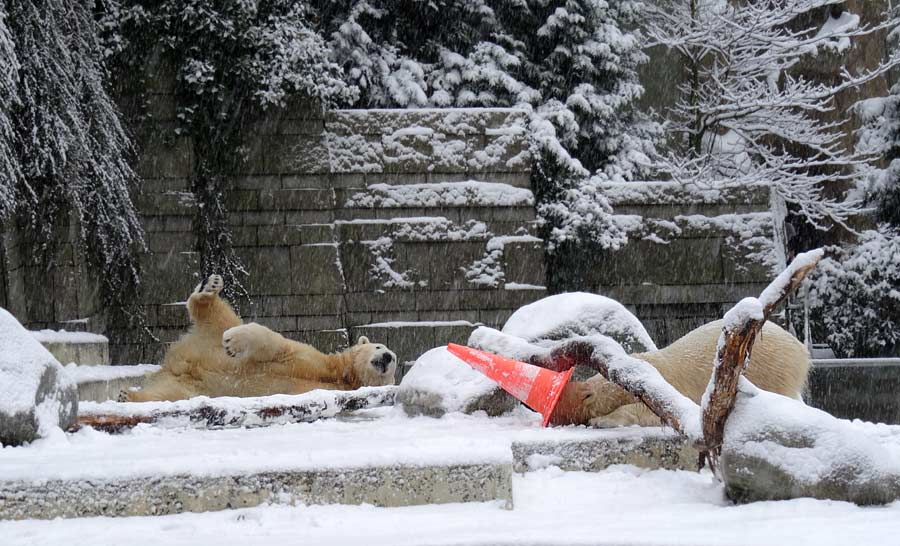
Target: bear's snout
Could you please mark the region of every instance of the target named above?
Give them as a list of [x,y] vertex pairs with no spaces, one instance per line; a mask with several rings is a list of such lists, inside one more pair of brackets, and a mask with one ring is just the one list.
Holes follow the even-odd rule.
[[386,352],[381,355],[377,357],[373,358],[371,363],[373,367],[381,373],[387,372],[389,368],[394,361],[395,357],[392,353]]

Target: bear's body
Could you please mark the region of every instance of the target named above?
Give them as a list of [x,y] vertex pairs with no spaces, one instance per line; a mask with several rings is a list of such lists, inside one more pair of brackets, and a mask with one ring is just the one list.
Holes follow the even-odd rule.
[[244,325],[228,303],[221,299],[218,294],[222,287],[222,278],[214,275],[195,291],[186,302],[192,325],[189,332],[167,350],[161,370],[150,378],[142,390],[123,393],[123,399],[130,401],[180,400],[197,396],[262,396],[274,394],[301,394],[315,389],[352,390],[360,387],[393,384],[397,356],[382,345],[370,343],[363,336],[357,344],[342,352],[326,355],[309,345],[290,340],[261,325],[254,323]]
[[[571,383],[566,387],[552,419],[555,424],[593,424],[599,426],[614,426],[634,424],[646,425],[659,425],[660,421],[645,405],[598,374],[583,383]],[[800,399],[806,383],[809,366],[809,357],[806,348],[792,335],[773,323],[767,321],[753,346],[750,362],[744,374],[754,385],[764,390]],[[699,404],[712,374],[712,367],[723,322],[719,320],[697,328],[664,349],[632,355],[652,364],[669,383],[693,401]]]

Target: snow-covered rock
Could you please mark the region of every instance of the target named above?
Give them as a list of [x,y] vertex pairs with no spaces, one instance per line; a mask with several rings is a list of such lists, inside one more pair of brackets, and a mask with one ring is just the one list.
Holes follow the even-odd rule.
[[507,321],[502,329],[503,333],[524,339],[533,343],[544,341],[555,341],[577,336],[598,334],[610,337],[622,345],[628,354],[656,350],[656,346],[640,321],[621,304],[614,300],[600,295],[581,292],[573,292],[549,296],[518,309]]
[[742,378],[733,411],[726,422],[720,468],[729,498],[741,502],[809,497],[853,502],[861,505],[890,503],[900,497],[900,452],[895,445],[884,443],[855,423],[837,418],[793,399],[760,390]]
[[470,413],[481,410],[492,416],[500,415],[516,407],[517,401],[494,382],[453,355],[443,346],[431,350],[420,356],[398,386],[396,402],[402,405],[407,414],[438,416],[451,412],[459,412]]
[[56,427],[66,428],[74,423],[77,413],[78,398],[76,385],[68,376],[58,361],[5,309],[0,308],[0,445],[17,445],[28,442],[46,434]]

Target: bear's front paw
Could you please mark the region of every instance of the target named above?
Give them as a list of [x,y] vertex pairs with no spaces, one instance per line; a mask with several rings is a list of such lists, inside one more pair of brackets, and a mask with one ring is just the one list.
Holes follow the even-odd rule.
[[229,328],[223,333],[222,344],[225,351],[230,357],[241,359],[247,356],[250,352],[251,340],[251,334],[245,325]]
[[130,400],[128,391],[125,389],[121,389],[118,394],[117,398],[117,402],[129,402]]
[[194,293],[217,294],[224,288],[224,280],[220,275],[214,274],[208,277],[196,287]]

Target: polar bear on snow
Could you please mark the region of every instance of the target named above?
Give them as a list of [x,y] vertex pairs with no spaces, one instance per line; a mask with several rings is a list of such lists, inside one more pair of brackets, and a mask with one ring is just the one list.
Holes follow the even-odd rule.
[[[551,419],[552,424],[589,424],[602,427],[609,427],[633,425],[660,426],[660,420],[648,407],[624,390],[598,374],[584,382],[570,382],[565,388]],[[808,351],[794,336],[772,322],[766,322],[753,346],[745,377],[761,389],[800,400],[806,385],[810,363]],[[687,397],[699,404],[710,379],[718,342],[723,326],[723,320],[718,320],[696,328],[664,349],[631,355],[647,362],[657,369],[665,380]]]
[[364,336],[359,338],[357,344],[344,351],[326,355],[309,345],[291,340],[257,323],[243,324],[229,304],[218,296],[224,284],[220,276],[212,275],[197,287],[186,302],[192,325],[190,331],[167,350],[161,370],[149,378],[147,385],[139,391],[122,391],[120,400],[133,402],[186,399],[196,396],[262,396],[274,394],[301,394],[315,389],[352,390],[364,386],[392,385],[397,363],[396,355],[383,345],[372,343]]

